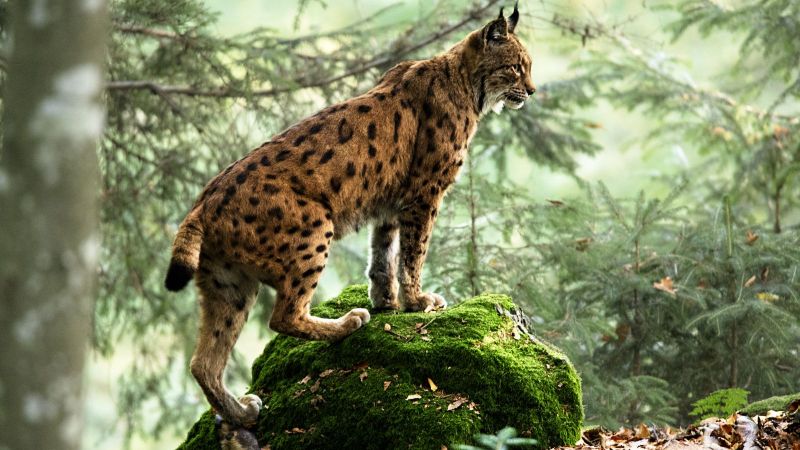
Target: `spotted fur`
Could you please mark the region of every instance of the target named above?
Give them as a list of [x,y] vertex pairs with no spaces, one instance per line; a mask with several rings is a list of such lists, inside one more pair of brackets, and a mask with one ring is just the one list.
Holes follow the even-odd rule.
[[371,319],[367,309],[355,309],[339,319],[323,319],[309,315],[311,297],[327,262],[332,241],[368,222],[375,223],[371,239],[370,296],[375,308],[417,310],[446,306],[443,297],[421,291],[421,272],[431,233],[443,196],[453,182],[466,157],[467,147],[482,116],[505,105],[517,109],[536,90],[530,78],[531,58],[513,31],[520,15],[516,9],[507,20],[503,15],[471,34],[448,51],[431,59],[403,62],[388,71],[371,91],[327,108],[287,129],[224,170],[208,184],[177,232],[166,282],[168,290],[181,290],[193,276],[200,292],[201,324],[191,369],[212,406],[230,423],[245,426],[254,424],[261,402],[252,395],[237,401],[225,388],[222,375],[228,358],[255,299],[260,282],[276,289],[277,296],[269,327],[279,332],[301,338],[334,341],[346,337]]

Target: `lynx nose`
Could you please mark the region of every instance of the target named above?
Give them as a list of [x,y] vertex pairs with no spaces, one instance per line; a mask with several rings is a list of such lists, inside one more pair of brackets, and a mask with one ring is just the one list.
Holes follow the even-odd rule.
[[529,96],[533,95],[536,91],[536,88],[534,87],[529,87],[531,88],[526,88],[526,91]]

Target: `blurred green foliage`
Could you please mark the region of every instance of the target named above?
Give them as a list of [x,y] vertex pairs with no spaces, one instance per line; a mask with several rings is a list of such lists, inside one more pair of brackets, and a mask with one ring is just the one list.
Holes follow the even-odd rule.
[[506,450],[513,447],[531,446],[538,443],[535,439],[517,437],[517,431],[513,428],[507,427],[498,431],[496,435],[488,435],[484,434],[478,435],[476,439],[478,446],[466,445],[456,445],[457,450]]

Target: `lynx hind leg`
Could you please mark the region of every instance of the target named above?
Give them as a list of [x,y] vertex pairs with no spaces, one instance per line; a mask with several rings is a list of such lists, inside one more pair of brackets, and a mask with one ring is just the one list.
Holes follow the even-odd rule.
[[397,274],[399,243],[398,235],[399,229],[397,222],[392,220],[374,227],[371,236],[370,263],[367,273],[370,281],[369,286],[369,296],[375,309],[383,310],[397,310],[401,308],[398,299],[398,285]]
[[327,319],[310,316],[310,302],[328,257],[328,249],[333,232],[333,226],[329,221],[319,227],[304,230],[300,239],[293,239],[278,245],[287,245],[301,250],[297,257],[289,261],[284,267],[284,276],[282,281],[276,285],[277,296],[269,327],[278,332],[300,338],[315,340],[337,341],[345,338],[370,320],[369,310],[361,308],[354,309],[338,319]]
[[200,294],[200,327],[196,346],[191,362],[191,372],[196,379],[212,407],[233,427],[248,427],[255,425],[261,406],[261,401],[256,395],[247,395],[238,400],[228,391],[223,382],[224,371],[231,352],[246,320],[249,311],[255,301],[258,288],[257,281],[234,269],[225,269],[205,260],[201,262],[201,269],[198,273],[197,284]]

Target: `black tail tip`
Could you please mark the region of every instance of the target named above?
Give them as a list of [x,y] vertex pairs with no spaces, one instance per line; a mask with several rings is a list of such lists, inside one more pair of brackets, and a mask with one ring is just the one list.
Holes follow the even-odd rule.
[[165,286],[167,290],[175,292],[179,291],[185,287],[193,277],[194,271],[193,269],[178,261],[173,260],[170,262],[165,281]]

